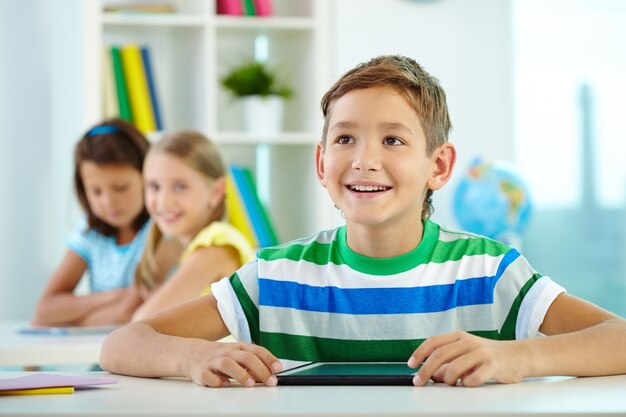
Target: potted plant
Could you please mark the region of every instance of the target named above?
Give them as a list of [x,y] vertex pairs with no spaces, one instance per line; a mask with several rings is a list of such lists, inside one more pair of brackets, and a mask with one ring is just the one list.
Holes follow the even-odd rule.
[[269,69],[265,63],[257,62],[248,62],[234,68],[221,79],[222,86],[236,98],[242,101],[244,121],[244,127],[247,132],[258,134],[275,134],[281,131],[283,100],[291,97],[293,93],[290,88],[277,82],[277,76],[275,72]]

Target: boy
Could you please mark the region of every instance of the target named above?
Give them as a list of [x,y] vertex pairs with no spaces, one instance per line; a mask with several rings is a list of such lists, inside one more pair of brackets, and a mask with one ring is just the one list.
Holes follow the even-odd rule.
[[[269,386],[277,384],[273,374],[283,368],[278,359],[297,361],[406,361],[412,368],[425,361],[413,381],[416,386],[431,380],[476,387],[489,379],[508,384],[529,376],[558,375],[602,375],[626,373],[626,322],[604,310],[568,295],[555,283],[535,272],[518,252],[498,242],[470,234],[450,231],[430,221],[432,192],[444,186],[452,173],[456,156],[454,147],[447,141],[450,125],[445,96],[439,83],[410,58],[383,55],[347,72],[321,99],[325,119],[323,137],[316,151],[317,176],[347,221],[345,226],[260,252],[256,262],[248,263],[232,276],[213,285],[213,294],[177,307],[145,322],[136,323],[110,334],[102,348],[101,365],[105,370],[138,376],[187,376],[199,385],[227,386],[230,377],[249,387],[260,381]],[[241,342],[230,344],[212,342],[230,333]]]

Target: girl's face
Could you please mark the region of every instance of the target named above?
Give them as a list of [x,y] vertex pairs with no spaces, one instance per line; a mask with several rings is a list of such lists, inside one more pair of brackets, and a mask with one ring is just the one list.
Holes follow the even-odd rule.
[[149,153],[144,164],[145,194],[146,206],[152,218],[165,235],[177,238],[184,245],[189,244],[195,235],[210,223],[213,216],[213,212],[224,197],[218,185],[223,179],[212,179],[187,165],[180,159],[166,153]]
[[132,227],[133,221],[140,215],[144,208],[143,191],[143,181],[141,172],[129,165],[121,164],[100,164],[90,161],[83,161],[79,168],[89,206],[96,217],[113,227],[118,228]]

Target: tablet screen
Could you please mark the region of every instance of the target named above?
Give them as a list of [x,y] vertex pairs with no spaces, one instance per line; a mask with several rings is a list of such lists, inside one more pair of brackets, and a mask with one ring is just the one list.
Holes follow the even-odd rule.
[[411,385],[413,377],[417,370],[408,367],[405,362],[314,362],[276,374],[278,383],[284,385]]

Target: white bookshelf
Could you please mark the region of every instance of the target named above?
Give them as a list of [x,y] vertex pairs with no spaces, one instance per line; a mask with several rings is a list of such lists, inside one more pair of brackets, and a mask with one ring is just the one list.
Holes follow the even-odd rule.
[[[80,30],[83,41],[81,63],[84,89],[81,99],[84,116],[79,131],[102,119],[101,63],[103,47],[117,44],[136,43],[149,45],[165,130],[194,129],[203,132],[220,145],[227,162],[250,166],[255,172],[261,196],[267,203],[281,241],[312,233],[326,226],[329,207],[314,175],[314,148],[320,137],[322,124],[318,101],[329,85],[328,0],[273,0],[274,15],[269,17],[229,16],[216,14],[215,0],[187,0],[169,1],[177,10],[171,14],[135,14],[103,11],[104,7],[128,2],[104,0],[80,3],[84,20]],[[260,36],[267,48],[267,62],[296,93],[285,103],[283,131],[270,137],[256,135],[243,132],[243,120],[240,107],[221,87],[220,78],[232,67],[254,58]],[[150,3],[138,0],[133,3]]]

